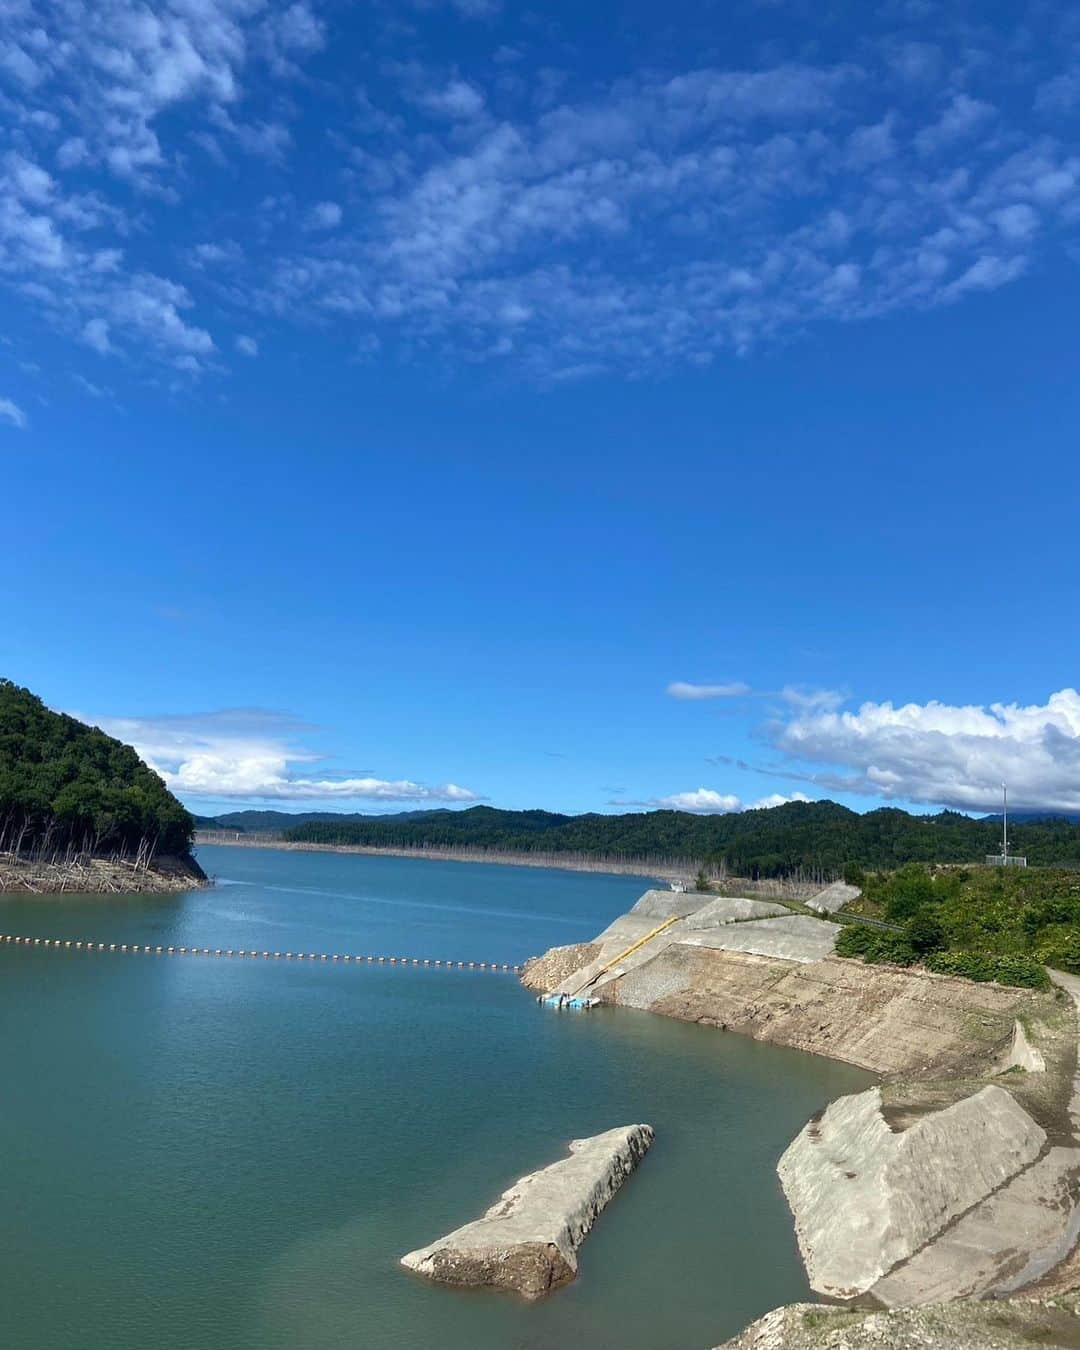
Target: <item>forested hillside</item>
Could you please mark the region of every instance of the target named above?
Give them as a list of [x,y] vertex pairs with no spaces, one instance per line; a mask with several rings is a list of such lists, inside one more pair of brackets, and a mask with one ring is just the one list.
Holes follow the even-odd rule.
[[[714,816],[700,816],[671,810],[615,815],[589,814],[570,816],[540,811],[504,811],[482,805],[462,811],[438,810],[408,819],[378,818],[309,822],[286,831],[285,838],[295,842],[411,848],[456,847],[512,852],[573,853],[602,857],[674,857],[726,868],[735,875],[780,876],[804,870],[838,874],[849,864],[889,870],[909,862],[974,862],[999,849],[1000,824],[947,811],[925,817],[890,808],[860,814],[829,800]],[[1080,826],[1063,819],[1025,821],[1010,831],[1016,852],[1026,853],[1032,865],[1080,867]]]
[[129,746],[69,716],[51,711],[35,695],[7,680],[0,680],[0,851],[61,853],[68,848],[90,853],[188,854],[194,821],[187,811]]

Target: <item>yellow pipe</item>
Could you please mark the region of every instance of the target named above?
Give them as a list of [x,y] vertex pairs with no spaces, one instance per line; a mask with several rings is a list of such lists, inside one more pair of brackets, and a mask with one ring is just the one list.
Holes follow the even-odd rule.
[[674,914],[609,961],[603,966],[570,996],[575,998],[588,986],[593,984],[603,975],[649,942],[673,924],[677,922],[684,916]]

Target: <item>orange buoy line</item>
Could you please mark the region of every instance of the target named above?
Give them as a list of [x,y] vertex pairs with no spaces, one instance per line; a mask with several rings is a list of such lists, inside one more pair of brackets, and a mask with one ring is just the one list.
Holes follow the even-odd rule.
[[5,943],[86,952],[100,952],[151,955],[175,955],[272,960],[301,960],[359,965],[386,964],[402,967],[415,967],[519,973],[521,966],[504,963],[448,960],[395,956],[233,949],[172,945],[168,946],[37,937],[0,933],[0,943]]

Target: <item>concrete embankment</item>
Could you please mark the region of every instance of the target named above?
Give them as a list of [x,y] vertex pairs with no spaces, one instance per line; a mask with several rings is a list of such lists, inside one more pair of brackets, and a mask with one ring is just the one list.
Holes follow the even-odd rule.
[[[532,989],[588,994],[601,1002],[644,1009],[850,1062],[883,1076],[882,1087],[834,1103],[802,1131],[779,1165],[812,1287],[834,1297],[869,1296],[894,1309],[935,1300],[1007,1296],[1038,1281],[1041,1288],[1080,1261],[1080,1074],[1076,1074],[1080,979],[1060,977],[1065,993],[1025,990],[846,960],[833,954],[838,924],[757,901],[653,891],[590,943],[554,950],[526,965],[522,979]],[[817,908],[834,913],[840,892],[832,887]],[[784,1345],[767,1326],[753,1346]]]
[[[880,1074],[957,1077],[984,1070],[988,1048],[1004,1055],[1018,1017],[1047,998],[1027,991],[839,959],[832,954],[839,925],[757,900],[650,891],[590,943],[554,949],[525,965],[522,981],[535,992],[585,992],[602,1001],[704,1024],[841,1060]],[[620,955],[672,915],[679,919],[625,958]]]
[[516,1181],[483,1217],[400,1259],[405,1268],[439,1282],[464,1286],[491,1286],[515,1291],[530,1299],[539,1298],[573,1279],[577,1271],[577,1250],[600,1213],[643,1158],[653,1140],[653,1129],[646,1124],[636,1124],[570,1143],[570,1156]]
[[1037,1159],[1046,1141],[1045,1132],[1003,1088],[992,1085],[940,1111],[930,1112],[900,1131],[892,1129],[883,1114],[880,1088],[839,1099],[804,1128],[779,1161],[778,1174],[795,1218],[797,1236],[812,1289],[827,1295],[846,1299],[872,1290],[891,1269],[917,1252],[948,1225]]

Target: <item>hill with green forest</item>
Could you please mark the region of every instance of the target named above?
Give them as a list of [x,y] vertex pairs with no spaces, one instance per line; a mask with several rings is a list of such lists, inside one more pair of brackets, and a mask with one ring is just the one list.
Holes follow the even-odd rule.
[[88,854],[160,854],[187,857],[191,843],[194,820],[157,774],[142,762],[133,748],[70,716],[49,710],[31,691],[0,679],[0,850],[21,855],[40,854],[58,855],[69,849]]
[[[676,811],[570,815],[539,811],[506,811],[482,805],[463,810],[438,810],[401,817],[334,818],[302,823],[284,831],[286,841],[336,845],[425,849],[460,848],[512,853],[571,854],[613,859],[678,858],[743,876],[778,877],[802,872],[837,876],[850,864],[876,869],[895,869],[909,862],[944,863],[980,862],[999,847],[1001,824],[948,811],[921,816],[890,807],[859,814],[835,802],[821,800],[709,817]],[[1020,822],[1010,831],[1015,852],[1026,853],[1032,865],[1080,868],[1080,825],[1058,817]]]

